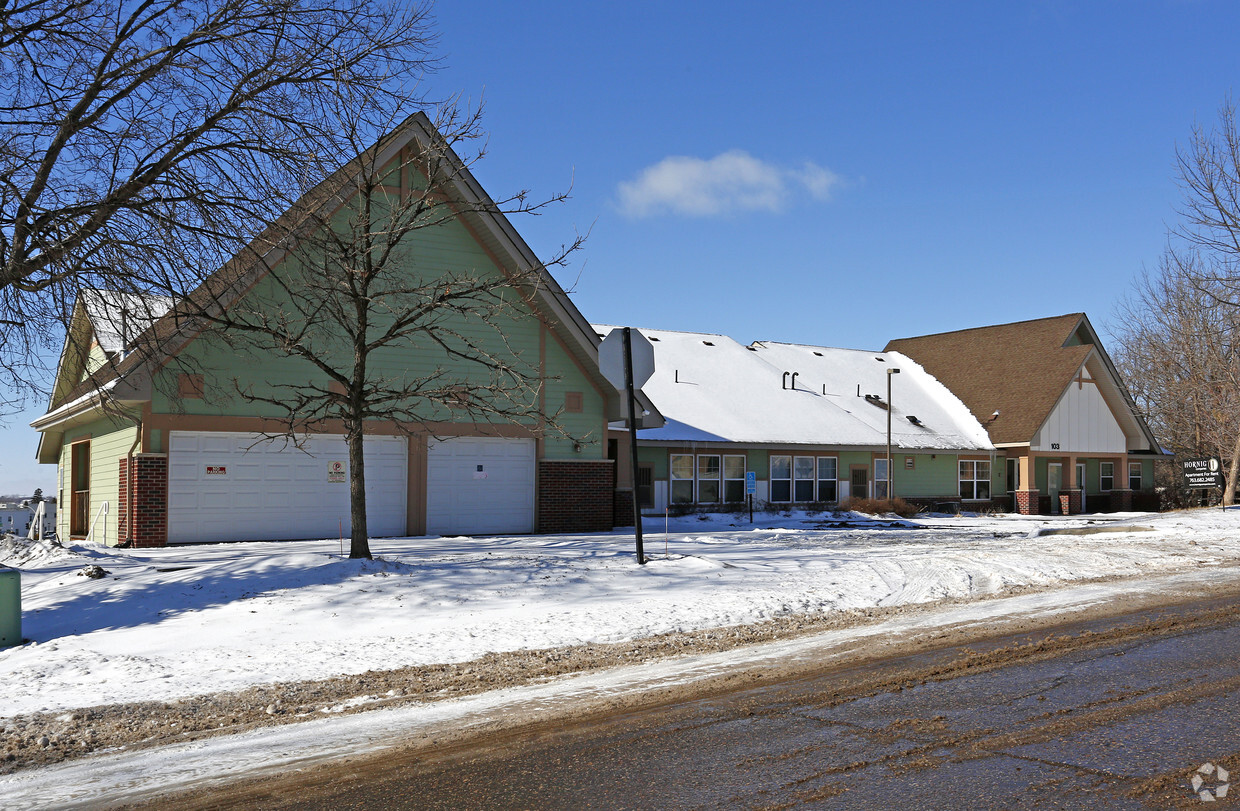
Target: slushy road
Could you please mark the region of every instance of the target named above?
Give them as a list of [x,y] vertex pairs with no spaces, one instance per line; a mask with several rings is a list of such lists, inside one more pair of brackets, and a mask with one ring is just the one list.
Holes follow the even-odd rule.
[[[1221,764],[1240,778],[1240,597],[1227,596],[1066,625],[1049,631],[993,638],[855,666],[835,667],[801,677],[618,715],[515,730],[437,751],[360,760],[183,799],[184,807],[347,808],[826,808],[1197,808],[1204,803],[1189,781],[1204,763]],[[1201,790],[1224,793],[1217,771],[1202,777]],[[1211,808],[1240,802],[1226,795]]]

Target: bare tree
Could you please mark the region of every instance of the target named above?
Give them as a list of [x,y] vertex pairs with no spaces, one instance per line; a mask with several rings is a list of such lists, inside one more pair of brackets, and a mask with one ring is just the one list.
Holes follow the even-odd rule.
[[416,80],[427,68],[431,36],[426,5],[393,0],[0,0],[0,366],[27,384],[39,375],[42,350],[57,348],[77,292],[93,287],[136,292],[184,293],[235,252],[304,190],[323,178],[315,155],[336,140],[334,112],[342,107],[387,111],[416,100]]
[[[1137,404],[1165,447],[1190,456],[1215,455],[1229,459],[1227,485],[1223,497],[1225,504],[1231,504],[1240,468],[1240,315],[1219,268],[1209,266],[1214,254],[1199,252],[1191,246],[1166,249],[1157,271],[1139,277],[1130,296],[1118,308],[1115,331],[1118,341],[1116,359]],[[1165,481],[1175,490],[1179,482]]]
[[[436,125],[419,112],[350,161],[323,188],[307,195],[268,235],[282,250],[273,264],[263,249],[251,254],[262,280],[252,272],[210,281],[195,298],[194,319],[209,324],[209,340],[224,341],[232,352],[293,358],[306,373],[294,382],[230,383],[235,395],[280,414],[283,431],[267,433],[297,442],[309,434],[342,429],[348,446],[351,529],[350,557],[370,558],[365,489],[364,437],[380,422],[410,434],[436,422],[520,423],[537,432],[562,431],[540,405],[541,371],[538,361],[510,343],[515,324],[532,317],[536,291],[547,282],[546,265],[559,264],[582,243],[579,236],[548,261],[514,268],[446,266],[433,238],[471,215],[531,213],[566,195],[531,204],[523,193],[498,201],[461,193],[468,180],[466,166],[481,156],[477,150],[464,162],[453,148],[480,138],[479,115],[446,108]],[[344,132],[357,139],[366,128],[354,127],[343,110]]]

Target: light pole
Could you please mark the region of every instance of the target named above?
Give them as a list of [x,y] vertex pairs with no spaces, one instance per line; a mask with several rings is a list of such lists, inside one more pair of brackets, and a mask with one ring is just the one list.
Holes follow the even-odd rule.
[[890,368],[886,369],[887,377],[887,440],[886,453],[887,475],[887,498],[890,503],[894,498],[894,469],[892,463],[891,444],[891,434],[893,403],[891,394],[892,390],[892,375],[900,373],[900,368]]

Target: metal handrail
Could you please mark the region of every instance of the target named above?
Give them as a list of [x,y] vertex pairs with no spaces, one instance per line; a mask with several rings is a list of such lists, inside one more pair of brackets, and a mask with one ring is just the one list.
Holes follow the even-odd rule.
[[103,534],[104,540],[103,542],[106,546],[106,534],[107,516],[109,509],[109,502],[104,501],[101,506],[92,522],[90,529],[85,539],[86,542],[91,542],[94,534],[95,528],[101,518],[103,518]]
[[43,523],[45,516],[45,501],[40,501],[35,508],[27,536],[27,540],[43,540]]

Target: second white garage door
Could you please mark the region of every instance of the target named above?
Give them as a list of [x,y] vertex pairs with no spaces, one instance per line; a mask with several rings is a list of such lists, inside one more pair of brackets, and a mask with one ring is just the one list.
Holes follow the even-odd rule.
[[429,534],[449,535],[508,534],[532,533],[534,529],[535,465],[535,442],[527,438],[453,437],[441,440],[431,440],[428,447],[427,490],[427,530]]
[[[342,531],[347,538],[350,528],[347,446],[342,435],[311,436],[303,450],[280,442],[255,444],[257,436],[241,433],[172,431],[169,440],[168,503],[168,541],[172,543],[296,539],[335,537]],[[407,474],[407,443],[404,437],[374,436],[365,438],[367,521],[371,537],[403,535],[406,530]]]

